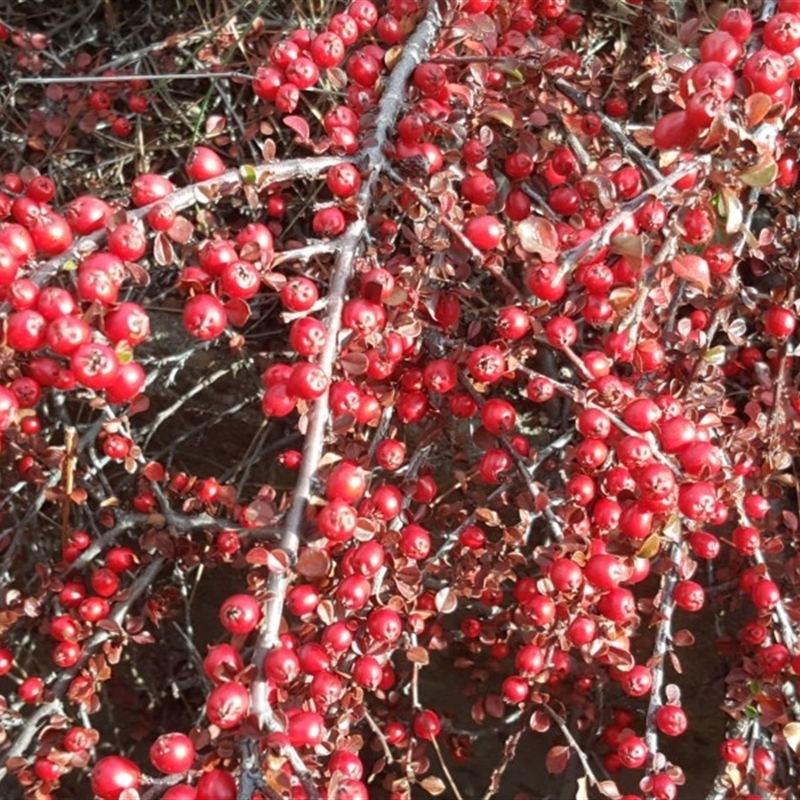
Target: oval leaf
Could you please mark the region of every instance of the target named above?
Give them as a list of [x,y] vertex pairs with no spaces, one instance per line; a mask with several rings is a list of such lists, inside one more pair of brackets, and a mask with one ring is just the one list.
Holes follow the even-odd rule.
[[331,559],[324,550],[309,548],[302,548],[299,553],[296,568],[297,572],[302,576],[309,579],[319,579],[327,575],[330,569],[331,563]]
[[674,274],[706,291],[710,285],[710,272],[708,264],[706,260],[699,256],[691,254],[683,254],[672,260],[671,265]]
[[559,774],[564,771],[569,761],[570,755],[570,748],[563,745],[557,745],[550,748],[546,756],[546,767],[549,773],[554,774]]
[[489,103],[484,109],[482,119],[495,121],[507,127],[511,128],[518,127],[519,121],[517,115],[508,105],[500,103]]
[[240,298],[230,298],[224,305],[229,320],[235,327],[241,327],[245,325],[249,319],[251,314],[251,310],[249,304],[244,300]]
[[537,254],[545,261],[552,262],[557,258],[559,250],[558,236],[554,224],[541,217],[530,216],[520,221],[515,227],[515,232],[519,238],[521,247],[527,252]]
[[419,782],[419,786],[432,795],[436,796],[442,794],[446,788],[444,781],[436,776],[428,776]]
[[442,614],[448,614],[454,612],[458,604],[456,592],[448,586],[438,591],[435,597],[435,605],[438,612]]
[[800,752],[800,723],[796,722],[790,722],[784,726],[783,733],[787,743],[795,753]]
[[423,666],[428,665],[430,660],[428,651],[422,647],[412,647],[406,653],[407,660],[413,663],[423,665]]
[[297,133],[298,137],[303,141],[307,141],[309,137],[310,131],[309,124],[302,116],[294,115],[290,115],[283,118],[283,123],[288,127]]
[[610,798],[610,800],[619,800],[622,796],[615,782],[610,780],[604,780],[606,781],[601,781],[596,784],[596,789],[605,797]]
[[746,123],[746,128],[752,128],[759,124],[766,116],[772,105],[772,100],[770,96],[764,93],[756,92],[747,97],[744,104]]
[[754,165],[738,175],[740,180],[747,185],[754,188],[763,188],[772,184],[777,176],[778,168],[776,163],[772,155],[767,153]]
[[179,244],[184,244],[188,243],[194,234],[194,227],[189,220],[182,216],[177,216],[168,230],[167,233],[171,240]]

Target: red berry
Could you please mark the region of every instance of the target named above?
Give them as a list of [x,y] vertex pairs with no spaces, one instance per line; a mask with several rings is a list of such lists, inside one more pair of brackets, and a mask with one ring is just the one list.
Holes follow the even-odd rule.
[[669,736],[678,736],[685,732],[688,725],[688,721],[685,713],[681,707],[676,705],[668,704],[660,707],[656,713],[656,723],[660,731]]
[[182,733],[174,732],[162,735],[152,745],[149,753],[151,762],[157,769],[166,774],[178,774],[186,771],[193,765],[195,754],[195,748],[189,737]]
[[771,306],[767,311],[764,317],[764,323],[767,334],[781,340],[788,338],[794,332],[796,325],[796,316],[792,312],[785,308],[778,306]]
[[92,771],[92,791],[102,800],[119,800],[120,795],[127,789],[138,789],[141,779],[141,772],[138,766],[132,761],[121,756],[111,755],[100,759],[95,765]]
[[230,729],[239,725],[245,718],[249,710],[250,696],[248,689],[238,682],[231,681],[215,686],[209,694],[206,705],[206,715],[211,723],[222,729]]
[[644,765],[647,758],[648,752],[646,742],[640,737],[632,735],[624,739],[619,745],[617,753],[623,765],[631,769],[636,769]]
[[413,724],[413,730],[415,735],[419,738],[425,740],[430,740],[438,736],[441,730],[441,722],[438,715],[434,711],[426,709],[420,712],[414,717]]
[[496,217],[489,215],[485,215],[469,219],[464,227],[464,235],[471,242],[473,246],[480,250],[490,250],[496,248],[501,242],[505,234],[505,228]]
[[249,633],[257,626],[261,618],[261,606],[255,598],[246,594],[237,594],[227,598],[221,605],[219,615],[220,621],[225,628],[231,633],[240,635]]

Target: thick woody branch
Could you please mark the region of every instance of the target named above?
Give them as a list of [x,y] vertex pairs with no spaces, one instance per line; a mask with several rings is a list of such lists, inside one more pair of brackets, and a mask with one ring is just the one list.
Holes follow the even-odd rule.
[[[441,23],[437,6],[432,2],[426,15],[405,45],[404,51],[388,79],[378,109],[376,130],[368,143],[363,166],[368,176],[362,185],[357,198],[358,217],[338,241],[338,252],[331,275],[325,321],[328,334],[327,343],[319,359],[319,366],[330,376],[338,352],[341,317],[347,286],[353,272],[354,262],[367,227],[367,217],[374,189],[381,172],[387,165],[384,147],[391,127],[402,109],[406,85],[414,68],[423,60]],[[301,529],[324,448],[324,437],[329,415],[329,399],[327,394],[317,400],[310,413],[301,466],[291,503],[286,515],[280,548],[293,564],[299,547]],[[252,709],[263,726],[273,729],[276,723],[268,701],[266,679],[263,669],[264,656],[277,643],[286,594],[292,579],[291,572],[272,574],[269,581],[262,625],[252,658],[258,672],[252,687]],[[301,777],[309,773],[296,752],[289,752],[291,763]],[[319,797],[318,792],[312,787],[311,798]]]

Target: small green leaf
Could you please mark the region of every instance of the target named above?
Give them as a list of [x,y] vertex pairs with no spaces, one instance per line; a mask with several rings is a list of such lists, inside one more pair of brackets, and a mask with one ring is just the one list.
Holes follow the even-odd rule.
[[773,157],[769,154],[765,154],[756,164],[739,174],[740,180],[747,185],[754,188],[763,188],[773,183],[777,176],[778,172],[778,167]]
[[716,366],[720,366],[726,362],[726,348],[723,346],[717,346],[709,349],[703,354],[702,358],[706,362]]
[[493,103],[486,106],[482,115],[483,119],[494,120],[507,127],[512,128],[519,127],[519,121],[516,114],[508,105],[500,103]]
[[240,166],[240,175],[244,183],[254,185],[257,179],[257,173],[255,169],[252,165],[247,164]]

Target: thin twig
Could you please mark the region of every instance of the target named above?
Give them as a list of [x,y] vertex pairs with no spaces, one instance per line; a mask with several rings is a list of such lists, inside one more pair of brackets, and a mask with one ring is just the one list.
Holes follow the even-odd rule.
[[682,556],[681,544],[671,543],[669,549],[670,568],[662,575],[657,610],[659,618],[651,662],[652,685],[646,718],[646,727],[645,738],[649,755],[649,765],[651,770],[658,750],[658,728],[656,724],[656,714],[662,703],[661,693],[664,683],[665,662],[672,636],[671,626],[674,607],[674,591],[677,584]]
[[[27,718],[9,747],[0,756],[0,765],[4,765],[8,760],[21,757],[33,740],[40,724],[61,710],[63,698],[73,678],[79,674],[87,662],[103,643],[115,635],[107,630],[98,630],[83,647],[80,660],[73,666],[61,672],[56,680],[50,688],[53,695],[53,699],[37,707]],[[146,591],[151,587],[164,562],[163,557],[159,556],[150,563],[137,577],[128,589],[126,598],[115,605],[108,618],[108,622],[115,623],[122,631],[126,616],[132,604]],[[0,782],[5,777],[7,770],[6,766],[0,766]]]
[[586,755],[569,729],[566,723],[558,713],[547,703],[541,703],[541,706],[554,722],[566,739],[569,745],[575,752],[579,759],[585,775],[589,781],[591,786],[596,786],[599,782],[590,764]]
[[218,72],[200,71],[190,73],[136,74],[128,76],[76,76],[41,76],[29,78],[19,78],[14,82],[19,85],[79,84],[86,83],[90,84],[107,83],[123,83],[129,80],[191,80],[223,78],[221,79],[238,78],[252,81],[253,74],[236,71]]
[[451,773],[445,761],[439,744],[437,738],[433,735],[431,742],[437,755],[440,764],[450,786],[456,800],[464,800]]
[[631,216],[647,202],[655,197],[660,198],[665,189],[669,188],[686,175],[702,166],[710,164],[710,157],[702,156],[693,159],[679,166],[668,175],[661,178],[651,187],[644,190],[636,197],[621,205],[618,212],[608,220],[581,244],[567,251],[561,256],[558,274],[559,279],[566,277],[583,258],[592,255],[609,242],[611,236],[627,218]]

